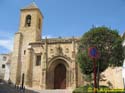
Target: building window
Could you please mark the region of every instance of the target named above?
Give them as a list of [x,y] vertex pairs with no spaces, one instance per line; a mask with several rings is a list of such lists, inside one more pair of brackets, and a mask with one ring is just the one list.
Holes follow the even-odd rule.
[[31,15],[27,15],[26,18],[25,26],[28,27],[32,26],[31,25]]
[[6,61],[7,59],[7,57],[5,55],[3,58],[3,61]]
[[39,18],[38,25],[39,30],[41,27],[41,20]]
[[37,55],[36,58],[36,66],[42,65],[41,64],[41,55]]
[[2,68],[4,69],[5,68],[5,64],[2,64]]

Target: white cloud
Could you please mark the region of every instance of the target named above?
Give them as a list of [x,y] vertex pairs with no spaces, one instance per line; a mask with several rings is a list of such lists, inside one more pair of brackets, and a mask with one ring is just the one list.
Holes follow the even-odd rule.
[[0,40],[0,46],[5,48],[9,50],[10,51],[12,51],[13,47],[13,39],[2,39],[4,40]]
[[[10,34],[10,31],[6,30],[1,30],[0,28],[0,47],[3,47],[8,50],[11,51],[13,50],[13,34],[14,32],[12,30]],[[12,34],[12,32],[13,32],[13,33]]]

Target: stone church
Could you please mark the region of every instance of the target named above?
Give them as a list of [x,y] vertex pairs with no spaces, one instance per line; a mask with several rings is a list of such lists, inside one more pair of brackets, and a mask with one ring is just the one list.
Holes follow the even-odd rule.
[[[19,85],[23,85],[27,87],[38,89],[73,89],[85,83],[79,67],[76,61],[76,55],[78,46],[79,38],[71,37],[73,38],[48,38],[42,39],[41,33],[42,33],[43,16],[42,13],[35,3],[31,3],[30,5],[26,7],[21,9],[20,21],[19,30],[15,35],[14,42],[14,46],[11,60],[10,79],[13,84]],[[102,74],[104,77],[103,81],[99,83],[101,84],[102,82],[102,85],[107,85],[109,81],[111,83],[113,88],[123,88],[122,73],[122,67],[118,68],[109,68],[103,73]]]
[[19,30],[15,35],[14,42],[14,47],[12,57],[11,69],[10,80],[11,80],[13,84],[20,85],[24,82],[24,85],[28,87],[44,89],[70,89],[74,88],[79,85],[82,81],[82,76],[79,68],[75,58],[77,51],[77,44],[79,40],[78,38],[73,38],[75,37],[69,38],[60,38],[42,39],[41,33],[42,33],[43,16],[42,13],[36,5],[37,4],[33,3],[28,6],[24,8],[21,9],[21,12]]

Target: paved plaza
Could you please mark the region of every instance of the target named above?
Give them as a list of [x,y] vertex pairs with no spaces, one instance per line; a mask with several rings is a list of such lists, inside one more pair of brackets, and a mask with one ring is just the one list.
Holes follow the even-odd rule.
[[8,85],[4,83],[0,83],[0,93],[20,93],[17,89],[13,88]]
[[18,89],[13,86],[7,84],[2,82],[1,84],[0,82],[0,93],[72,93],[72,90],[67,90],[63,89],[61,90],[62,89],[52,90],[27,90],[29,89],[21,90],[19,87]]
[[22,89],[18,87],[19,88],[15,88],[14,86],[1,82],[3,83],[0,83],[0,93],[39,93],[41,92],[37,92],[32,90],[27,90],[29,89],[22,90]]

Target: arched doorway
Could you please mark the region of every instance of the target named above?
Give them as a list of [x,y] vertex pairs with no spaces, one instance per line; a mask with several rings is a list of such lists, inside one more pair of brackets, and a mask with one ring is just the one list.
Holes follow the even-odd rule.
[[59,64],[55,67],[54,74],[54,89],[65,89],[66,87],[66,69],[64,65],[63,64]]
[[68,65],[69,62],[62,57],[57,57],[53,59],[49,62],[47,71],[46,84],[46,88],[49,89],[64,89],[68,88],[69,84],[69,81],[68,81],[70,77],[69,71],[70,67],[69,69],[69,63]]

